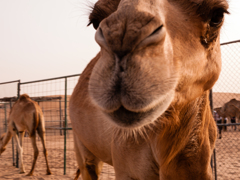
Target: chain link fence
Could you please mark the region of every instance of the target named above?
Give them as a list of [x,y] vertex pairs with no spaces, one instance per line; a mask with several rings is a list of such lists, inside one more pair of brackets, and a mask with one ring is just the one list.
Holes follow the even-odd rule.
[[[0,135],[7,131],[7,123],[8,115],[12,105],[17,99],[20,94],[27,94],[40,105],[45,116],[46,136],[46,145],[49,152],[49,164],[52,172],[59,174],[70,174],[73,178],[77,169],[77,165],[74,152],[73,137],[68,111],[68,103],[73,90],[79,78],[79,74],[75,75],[62,77],[21,83],[20,80],[4,83],[0,83]],[[213,114],[218,126],[218,137],[212,160],[214,179],[225,180],[235,180],[240,179],[240,123],[239,119],[240,115],[240,84],[238,83],[240,79],[240,41],[225,43],[221,45],[222,55],[222,70],[218,81],[212,90],[211,103],[214,109]],[[33,157],[33,151],[30,140],[25,134],[23,146],[25,166],[27,173],[30,169]],[[6,160],[12,159],[14,167],[18,165],[18,158],[16,149],[16,145],[13,140],[6,148],[10,149]],[[104,165],[103,171],[100,179],[114,179],[114,171],[112,167]],[[40,153],[36,166],[35,171],[45,170],[45,165],[43,153]],[[37,144],[40,152],[43,150],[39,138]]]
[[[8,116],[10,112],[10,110],[14,102],[10,100],[8,101],[0,101],[0,136],[5,133],[7,132],[7,128]],[[0,83],[0,98],[9,97],[17,97],[18,95],[18,86],[20,82],[20,80],[15,80],[17,81],[13,81]],[[9,143],[9,149],[11,149],[11,153],[10,153],[12,158],[11,158],[13,166],[15,166],[17,157],[16,154],[17,154],[17,150],[14,143],[15,143],[13,137],[12,139]]]
[[222,70],[219,79],[213,88],[212,102],[214,111],[213,114],[218,126],[218,138],[216,142],[215,152],[214,157],[214,179],[223,180],[236,180],[240,179],[240,123],[239,119],[240,115],[240,52],[240,40],[221,44],[222,60]]
[[[42,110],[45,118],[46,138],[46,144],[48,151],[49,165],[53,173],[72,174],[76,173],[77,165],[75,159],[75,155],[72,134],[70,120],[68,114],[68,105],[69,99],[74,87],[69,85],[77,82],[79,75],[70,76],[55,78],[36,81],[20,83],[20,94],[27,94],[34,100],[38,103]],[[33,158],[33,152],[31,144],[30,138],[25,138],[23,146],[23,149],[26,149],[24,154],[24,158],[27,159],[29,155],[30,162]],[[41,148],[41,142],[38,138],[38,144]],[[43,160],[40,166],[45,165],[43,157]],[[38,167],[36,165],[36,172]],[[42,169],[46,167],[40,167]]]
[[[80,74],[68,76],[28,82],[13,81],[15,82],[0,83],[0,89],[2,94],[0,94],[0,136],[7,131],[7,122],[10,110],[13,104],[18,98],[20,94],[28,94],[30,98],[37,102],[41,108],[43,112],[45,120],[46,136],[46,146],[48,153],[49,166],[53,174],[69,175],[73,178],[78,168],[75,156],[71,122],[69,116],[69,100],[75,86],[76,85],[80,75]],[[28,138],[28,134],[26,132],[23,144],[23,159],[25,166],[26,172],[30,171],[34,153],[30,138]],[[6,150],[1,158],[1,162],[12,160],[14,166],[18,167],[18,156],[16,144],[12,139],[12,143],[8,143]],[[45,174],[45,161],[41,142],[40,138],[37,138],[37,145],[40,153],[36,164],[35,171],[38,174]],[[105,164],[101,176],[101,180],[114,179],[114,173],[113,168]],[[9,94],[9,91],[15,92]]]

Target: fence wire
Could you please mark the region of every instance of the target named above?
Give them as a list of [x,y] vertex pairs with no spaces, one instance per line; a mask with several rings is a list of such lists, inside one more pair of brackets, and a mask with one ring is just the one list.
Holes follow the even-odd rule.
[[[51,170],[54,174],[70,174],[73,178],[77,168],[77,164],[74,149],[72,127],[68,112],[69,100],[74,88],[78,81],[79,75],[70,76],[20,83],[20,81],[14,81],[6,83],[0,83],[0,99],[4,97],[9,97],[6,101],[0,100],[0,135],[6,131],[8,115],[12,105],[19,95],[26,93],[39,104],[42,109],[45,118],[46,134],[46,143],[49,159],[49,163]],[[240,74],[240,40],[234,42],[226,43],[221,45],[222,57],[222,70],[219,79],[213,89],[211,102],[214,110],[213,114],[218,126],[218,137],[211,164],[212,164],[214,179],[223,180],[240,179],[240,132],[239,134],[240,125],[238,120],[240,115],[240,86],[239,82]],[[27,173],[30,169],[33,158],[33,151],[30,140],[26,134],[24,139],[23,146],[24,151],[23,158]],[[113,168],[104,164],[103,170],[101,174],[100,180],[109,180],[114,179],[114,172]],[[40,153],[36,166],[35,171],[41,173],[45,173],[45,162],[43,153]],[[12,158],[13,165],[18,165],[17,158],[16,145],[13,140],[7,147],[13,151],[8,155]],[[38,138],[37,143],[40,152],[42,152],[42,146]]]
[[222,70],[219,78],[217,82],[213,88],[213,97],[212,101],[214,110],[213,114],[217,124],[218,124],[218,138],[216,142],[215,150],[215,154],[214,175],[214,179],[223,180],[235,180],[240,179],[240,133],[239,131],[240,127],[238,121],[240,114],[240,50],[240,40],[232,42],[221,44],[222,60]]
[[[75,156],[73,140],[73,135],[71,123],[69,116],[69,100],[74,88],[76,85],[80,75],[69,76],[49,79],[21,83],[18,81],[18,85],[12,86],[11,83],[0,83],[0,88],[5,89],[13,87],[15,94],[7,94],[9,97],[5,97],[6,94],[0,96],[0,136],[7,131],[7,121],[12,104],[15,102],[20,94],[28,94],[32,99],[38,103],[42,110],[45,118],[46,138],[46,147],[48,151],[48,155],[49,165],[52,172],[54,174],[70,175],[70,177],[74,177],[77,170],[77,164]],[[33,159],[33,150],[30,138],[28,138],[28,134],[26,132],[23,143],[23,159],[26,172],[30,171],[31,166]],[[41,141],[39,137],[37,139],[37,145],[40,153],[39,154],[35,168],[35,174],[45,174],[46,168]],[[4,151],[4,156],[6,156],[6,160],[12,159],[13,165],[14,166],[18,167],[18,157],[16,143],[13,141],[7,145],[8,151],[8,157]],[[100,179],[101,180],[107,180],[114,179],[114,172],[113,168],[105,164],[104,164]]]
[[[20,90],[21,94],[27,94],[34,100],[38,103],[42,110],[44,115],[45,120],[46,134],[46,144],[48,152],[49,164],[51,171],[55,174],[73,174],[76,172],[77,166],[75,159],[74,147],[73,143],[72,132],[71,130],[67,130],[64,128],[70,127],[70,120],[68,116],[68,104],[70,96],[74,87],[68,86],[68,82],[73,82],[75,85],[79,76],[79,75],[71,77],[55,78],[46,80],[23,83],[20,83]],[[29,159],[29,162],[31,162],[33,158],[33,151],[29,137],[24,139],[24,160]],[[39,169],[46,169],[45,165],[43,153],[42,152],[40,163],[37,164],[35,169],[37,170],[39,165]],[[42,149],[41,140],[38,137],[38,146]]]
[[[5,133],[7,132],[7,126],[8,118],[10,111],[11,108],[14,102],[10,101],[0,101],[0,136]],[[20,82],[20,80],[15,80],[17,81],[13,81],[0,83],[0,98],[3,98],[8,96],[12,96],[17,97],[18,95],[18,85]],[[15,143],[13,137],[9,143],[9,149],[11,149],[11,158],[8,160],[11,160],[13,166],[16,166],[17,152],[17,148],[15,147]]]

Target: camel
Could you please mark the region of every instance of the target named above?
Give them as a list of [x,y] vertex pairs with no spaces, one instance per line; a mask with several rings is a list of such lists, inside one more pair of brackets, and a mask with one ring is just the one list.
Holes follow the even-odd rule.
[[240,118],[240,101],[239,101],[235,99],[232,99],[226,103],[221,107],[219,107],[214,109],[219,115],[220,116],[222,117],[222,122],[220,123],[225,123],[223,122],[226,117],[227,119],[229,124],[231,122],[231,118],[235,117],[236,119],[236,123],[238,123]]
[[[219,119],[215,119],[215,120],[217,124],[221,123],[224,124],[222,123],[226,124],[226,119],[225,121],[226,117],[222,114],[221,113],[221,108],[223,107],[217,107],[219,108],[214,108],[214,113],[217,113],[219,117]],[[225,126],[218,126],[218,138],[221,139],[222,137],[222,130],[224,129],[226,132],[227,127]]]
[[[215,108],[214,109],[221,118],[220,122],[216,122],[219,123],[226,124],[226,123],[230,124],[231,123],[237,123],[239,122],[240,114],[240,108],[237,107],[237,104],[231,102],[233,102],[231,99],[229,102],[225,103],[223,107],[219,107]],[[222,136],[221,133],[222,130],[226,131],[227,130],[227,126],[218,126],[219,132],[219,138],[220,140]],[[238,129],[236,125],[234,125],[234,129],[236,130]],[[235,120],[233,120],[231,119],[235,117]],[[233,130],[233,125],[232,128]]]
[[[46,144],[45,135],[45,124],[44,117],[42,111],[40,107],[35,101],[31,100],[29,96],[26,94],[22,94],[19,98],[13,105],[13,106],[10,111],[8,122],[8,128],[6,134],[1,136],[0,141],[0,155],[5,151],[7,143],[10,141],[11,137],[14,137],[18,147],[19,157],[19,163],[20,173],[25,173],[25,170],[23,162],[23,148],[22,144],[25,131],[27,131],[31,140],[34,151],[34,158],[31,169],[27,176],[32,176],[34,171],[36,161],[39,153],[36,142],[36,131],[37,131],[40,138],[43,146],[43,150],[46,162],[47,170],[47,175],[50,175],[51,173],[48,163]],[[19,134],[19,139],[17,133],[17,131]],[[20,138],[20,143],[19,141]]]
[[78,169],[75,179],[81,174],[83,180],[97,180],[101,171],[102,164],[106,163],[114,167],[116,180],[154,180],[158,179],[165,180],[212,180],[212,173],[210,162],[217,135],[216,127],[209,103],[209,91],[218,79],[221,69],[221,58],[219,36],[225,13],[228,13],[228,4],[226,0],[115,0],[98,0],[92,9],[89,20],[96,30],[95,39],[100,47],[100,51],[90,62],[82,73],[70,99],[69,112],[73,129],[76,158],[78,165]]
[[[215,120],[217,124],[226,124],[229,117],[224,114],[221,113],[221,111],[222,107],[217,107],[219,108],[214,108],[214,113],[217,113],[219,115],[219,119],[215,119]],[[222,137],[222,130],[226,131],[227,130],[227,126],[218,126],[218,138],[221,139]]]
[[226,115],[228,117],[229,123],[231,119],[231,118],[235,117],[236,119],[236,123],[238,123],[240,118],[240,101],[239,101],[234,98],[235,99],[232,99],[226,103],[225,103],[221,109],[221,113]]

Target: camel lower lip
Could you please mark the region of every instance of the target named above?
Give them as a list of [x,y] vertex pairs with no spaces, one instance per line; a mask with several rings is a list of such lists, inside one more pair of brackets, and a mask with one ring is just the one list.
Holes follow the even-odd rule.
[[117,124],[122,127],[131,127],[136,125],[151,114],[155,110],[153,109],[152,109],[146,112],[133,112],[126,109],[122,106],[117,110],[115,111],[110,113],[106,113],[111,119],[112,120]]

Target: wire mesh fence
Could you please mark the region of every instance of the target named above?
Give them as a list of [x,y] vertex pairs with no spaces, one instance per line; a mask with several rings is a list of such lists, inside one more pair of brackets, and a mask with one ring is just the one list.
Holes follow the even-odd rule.
[[[1,101],[0,99],[0,136],[7,132],[7,123],[10,110],[14,102],[10,99],[7,100],[9,101]],[[17,81],[13,81],[0,83],[0,98],[9,97],[17,97],[18,95],[18,89],[20,81],[21,80],[15,80]],[[11,155],[12,157],[11,160],[14,167],[16,164],[16,154],[17,148],[16,150],[15,144],[13,138],[12,139],[10,143],[9,141],[9,149],[11,149]]]
[[240,179],[240,131],[239,133],[240,126],[239,122],[240,110],[240,70],[240,40],[232,42],[221,44],[222,60],[222,70],[219,79],[215,85],[213,89],[213,96],[212,100],[214,111],[214,117],[218,125],[218,138],[216,142],[215,152],[215,156],[214,173],[215,174],[214,179],[223,180],[233,180]]
[[[74,151],[72,135],[72,131],[65,129],[70,125],[70,121],[67,112],[69,97],[72,92],[73,88],[68,87],[67,81],[69,80],[77,82],[79,75],[72,75],[74,76],[63,77],[44,80],[22,83],[20,83],[20,90],[21,94],[27,94],[34,100],[38,103],[42,110],[44,115],[45,120],[46,136],[46,145],[48,150],[49,164],[50,168],[53,173],[72,174],[76,171],[77,167],[74,157],[75,156]],[[29,156],[29,159],[33,159],[33,151],[29,137],[24,139],[24,145],[25,151]],[[42,148],[40,144],[40,139],[38,139],[38,145]],[[45,165],[44,160],[41,165]],[[30,156],[28,152],[32,152]],[[36,170],[38,168],[37,163]],[[26,157],[23,158],[26,159]]]
[[[73,178],[77,168],[77,164],[74,149],[72,128],[68,110],[70,97],[79,78],[79,74],[75,75],[49,79],[27,82],[23,82],[17,81],[17,85],[15,88],[14,94],[2,94],[0,97],[0,135],[6,132],[7,128],[7,120],[12,105],[17,99],[20,94],[28,94],[30,98],[38,103],[42,110],[45,118],[46,138],[46,146],[48,153],[49,166],[53,174],[71,175]],[[30,138],[28,138],[28,133],[25,133],[25,137],[23,143],[23,159],[25,166],[26,172],[30,171],[34,153]],[[13,165],[18,167],[18,157],[16,144],[13,140],[7,147],[10,153],[7,154],[12,157]],[[37,173],[42,173],[43,169],[46,170],[44,155],[40,153],[36,164],[35,171]],[[114,175],[113,169],[105,164],[101,175],[101,179],[113,179]],[[39,137],[37,139],[37,144],[39,152],[43,152],[41,141]],[[9,87],[9,83],[3,83],[1,84],[7,87],[2,87],[2,89]]]
[[[49,164],[52,172],[56,174],[69,174],[73,176],[77,170],[77,166],[74,149],[72,128],[68,110],[68,102],[80,75],[69,76],[22,83],[20,81],[16,81],[5,83],[0,83],[0,135],[6,131],[8,115],[12,105],[16,101],[19,94],[28,94],[31,98],[37,102],[42,109],[45,118],[46,134],[46,145],[48,150]],[[240,111],[240,86],[239,82],[240,74],[240,41],[230,42],[231,43],[222,44],[221,48],[222,52],[222,71],[219,79],[213,89],[211,102],[214,109],[214,117],[218,126],[218,138],[216,142],[216,146],[212,160],[214,179],[225,180],[235,179],[240,179],[240,135],[239,131],[240,127],[239,121]],[[30,170],[31,165],[33,158],[33,151],[30,140],[27,133],[24,139],[23,147],[24,151],[24,159],[26,171]],[[114,169],[105,164],[100,178],[101,180],[114,179]],[[14,166],[18,164],[17,160],[16,145],[13,140],[8,146],[11,151],[10,155]],[[35,171],[39,171],[46,168],[43,153],[40,153],[36,165]],[[38,138],[37,143],[40,152],[42,151],[42,146]]]

